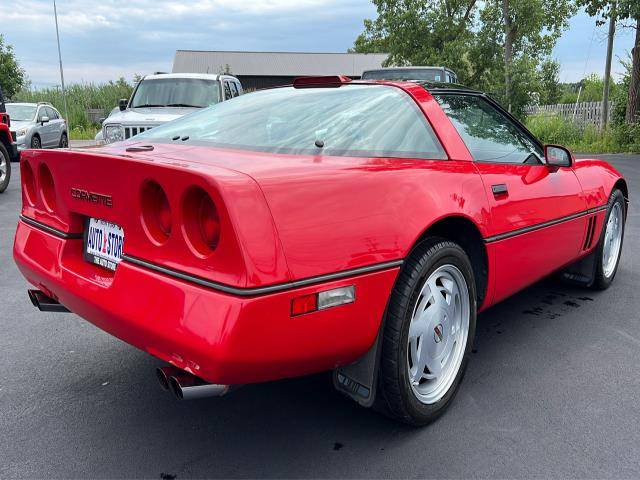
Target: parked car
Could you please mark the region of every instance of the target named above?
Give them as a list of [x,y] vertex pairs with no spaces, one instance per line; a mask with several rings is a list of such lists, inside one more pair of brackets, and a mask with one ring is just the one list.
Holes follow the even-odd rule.
[[412,66],[410,67],[392,67],[368,70],[364,71],[361,78],[364,80],[404,80],[408,81],[413,80],[422,81],[437,82],[458,83],[457,75],[454,71],[446,67],[424,66]]
[[154,129],[122,143],[87,151],[24,152],[22,161],[23,207],[15,238],[14,255],[19,269],[35,288],[29,295],[40,310],[72,311],[119,338],[171,364],[157,371],[161,385],[183,399],[227,393],[232,386],[333,370],[336,388],[366,407],[376,405],[398,420],[419,426],[433,420],[450,405],[469,361],[475,334],[476,314],[552,273],[562,271],[563,278],[598,290],[610,287],[618,269],[628,204],[628,185],[619,173],[605,161],[577,159],[563,146],[543,145],[517,120],[485,94],[451,85],[397,82],[353,82],[343,76],[296,79],[293,86],[260,91],[203,110]]
[[48,148],[68,148],[68,130],[67,123],[59,112],[50,103],[6,103],[7,112],[12,120],[11,130],[15,135],[18,150]]
[[136,86],[129,100],[124,99],[120,101],[118,110],[114,110],[104,122],[102,129],[96,136],[96,141],[107,144],[128,139],[147,130],[197,110],[237,96],[244,93],[240,82],[236,77],[228,75],[186,74],[158,74],[145,76]]
[[6,111],[5,103],[2,90],[0,87],[0,193],[3,193],[7,188],[9,184],[11,176],[11,161],[17,161],[19,158],[19,153],[16,147],[10,128],[11,123],[10,118]]

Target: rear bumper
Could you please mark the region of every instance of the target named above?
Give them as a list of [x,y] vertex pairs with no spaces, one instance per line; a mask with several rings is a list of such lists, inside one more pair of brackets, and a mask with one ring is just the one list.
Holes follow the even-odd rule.
[[[269,294],[248,297],[229,294],[176,278],[124,261],[114,273],[85,262],[82,257],[82,240],[61,238],[20,221],[16,233],[14,248],[14,258],[20,270],[30,283],[60,301],[65,307],[118,338],[213,383],[230,384],[251,383],[307,374],[330,369],[353,362],[368,350],[375,340],[389,295],[398,272],[398,267]],[[356,285],[356,299],[354,303],[296,317],[290,317],[291,298],[343,285]]]

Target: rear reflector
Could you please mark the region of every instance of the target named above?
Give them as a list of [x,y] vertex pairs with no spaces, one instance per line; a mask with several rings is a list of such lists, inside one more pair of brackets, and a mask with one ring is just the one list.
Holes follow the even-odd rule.
[[294,298],[292,302],[291,312],[292,316],[300,315],[312,312],[317,311],[318,307],[317,302],[317,294],[311,294],[300,297]]
[[351,303],[355,301],[355,286],[346,286],[324,291],[295,298],[292,300],[291,311],[291,315],[295,316],[342,305]]

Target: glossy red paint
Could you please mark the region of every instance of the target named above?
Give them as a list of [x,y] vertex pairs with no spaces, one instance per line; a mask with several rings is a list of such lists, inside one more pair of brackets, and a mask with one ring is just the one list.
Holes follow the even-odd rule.
[[[23,275],[36,287],[43,287],[68,308],[113,335],[151,354],[212,382],[230,384],[257,382],[321,371],[352,362],[368,350],[375,338],[398,268],[358,276],[278,293],[243,298],[204,288],[123,262],[119,266],[115,275],[82,259],[82,240],[63,240],[21,222],[16,233],[14,256]],[[357,302],[291,318],[291,302],[293,298],[346,285],[355,285],[358,296]]]
[[[600,229],[605,213],[587,211],[605,204],[620,175],[603,161],[579,161],[569,169],[543,166],[475,163],[463,141],[434,98],[422,87],[412,83],[388,83],[407,92],[419,106],[445,148],[447,160],[287,155],[211,148],[206,146],[153,143],[153,152],[126,152],[136,141],[83,151],[26,151],[23,160],[23,215],[66,233],[80,234],[89,215],[119,224],[125,231],[125,254],[205,280],[240,289],[272,286],[403,259],[431,226],[452,216],[467,220],[482,236],[487,257],[487,290],[481,308],[485,308],[588,253],[583,248],[588,216],[596,215]],[[70,309],[119,338],[210,381],[218,383],[247,383],[315,372],[352,362],[369,349],[377,335],[398,268],[350,276],[340,280],[323,280],[314,285],[249,296],[221,292],[123,261],[114,273],[83,261],[81,239],[62,239],[20,221],[16,235],[13,257],[26,278],[35,286],[51,293]],[[211,196],[220,220],[220,240],[211,255],[194,250],[185,239],[184,206],[194,188]],[[170,234],[159,241],[144,230],[142,190],[152,180],[166,193],[171,219]],[[291,317],[291,300],[324,289],[355,284],[357,295],[355,303],[295,317]],[[55,186],[55,209],[47,209],[42,196],[41,165],[47,165]],[[71,194],[73,188],[110,197],[112,205],[82,200]],[[505,185],[507,192],[494,194],[493,185]]]

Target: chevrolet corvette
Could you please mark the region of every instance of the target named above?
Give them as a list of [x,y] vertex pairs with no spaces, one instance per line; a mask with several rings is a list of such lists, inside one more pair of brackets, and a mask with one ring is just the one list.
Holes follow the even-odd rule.
[[28,293],[34,305],[44,311],[74,312],[100,328],[170,364],[156,370],[161,386],[183,399],[223,395],[237,386],[332,370],[335,387],[365,407],[374,407],[394,418],[413,425],[423,425],[437,418],[450,404],[462,380],[475,337],[476,314],[550,274],[589,288],[606,289],[615,277],[621,253],[628,202],[628,186],[620,174],[605,161],[577,159],[563,146],[541,144],[523,125],[487,95],[453,84],[353,80],[340,76],[299,78],[292,85],[251,93],[211,107],[107,147],[59,151],[26,150],[21,158],[22,210],[15,237],[14,258],[23,275],[35,287]]

